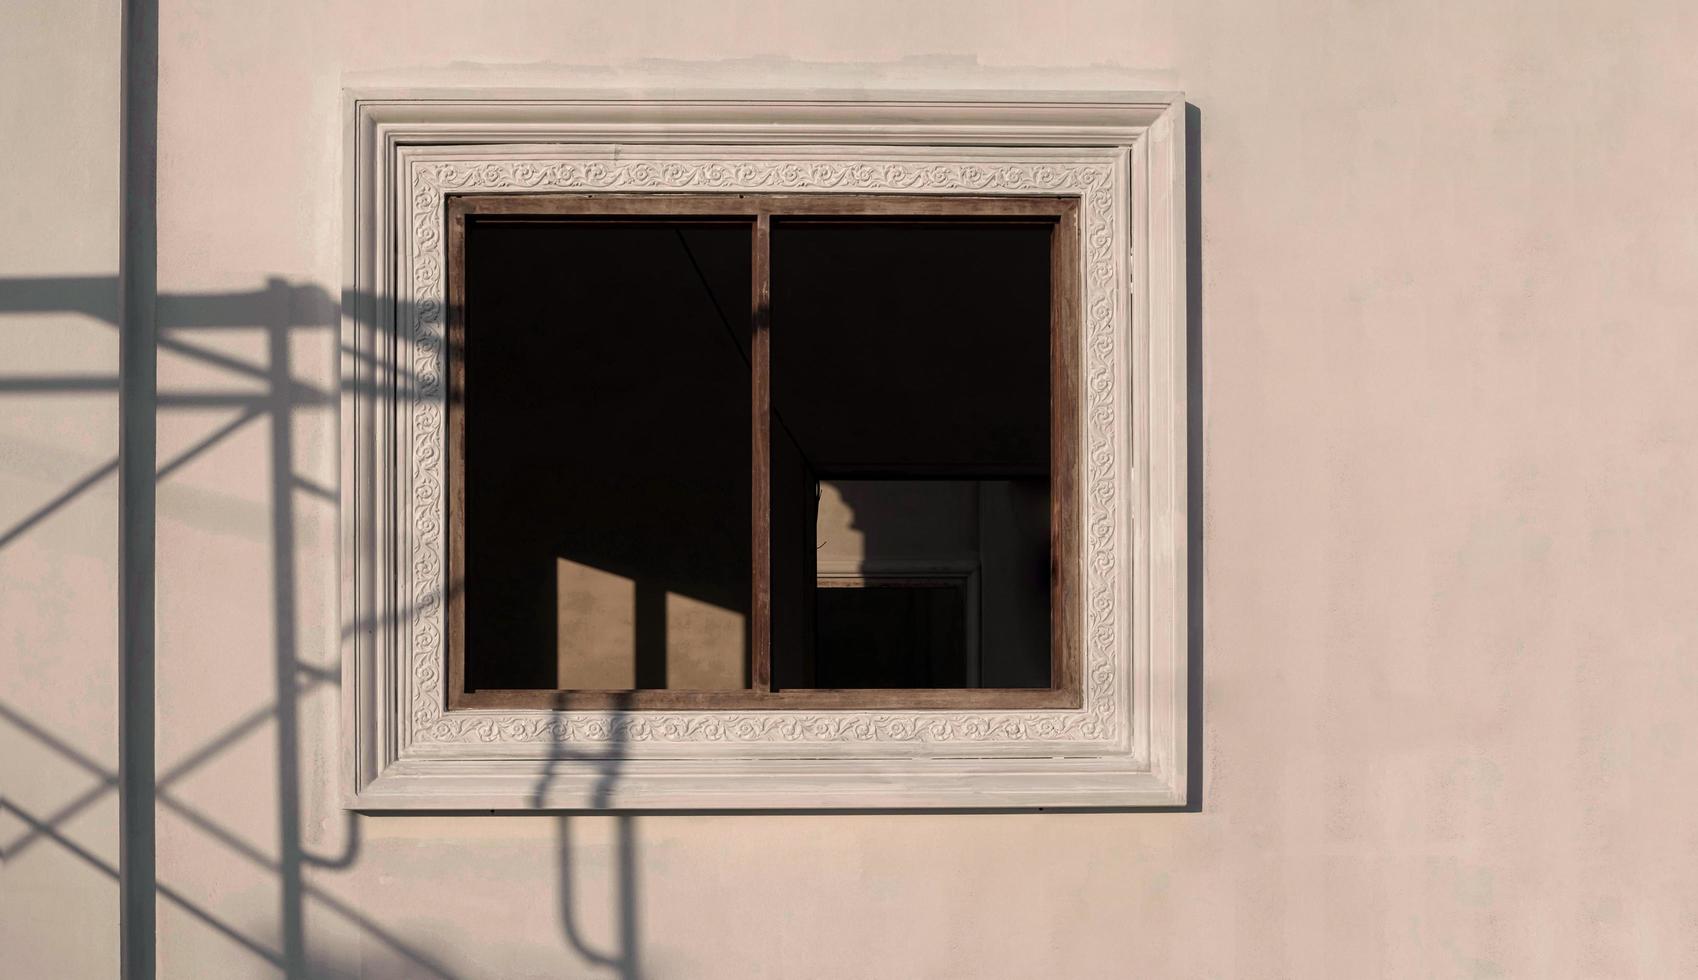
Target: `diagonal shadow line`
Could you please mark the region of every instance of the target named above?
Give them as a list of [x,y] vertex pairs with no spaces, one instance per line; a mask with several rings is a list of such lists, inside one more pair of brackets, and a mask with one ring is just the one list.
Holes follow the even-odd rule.
[[[100,779],[93,787],[52,813],[39,819],[43,829],[27,828],[19,838],[5,847],[0,847],[0,862],[15,860],[35,843],[45,838],[47,829],[55,829],[115,790],[119,784],[116,775],[108,775]],[[0,797],[0,803],[6,802]]]
[[[156,893],[221,935],[274,965],[281,966],[283,961],[281,956],[218,918],[167,885],[155,883]],[[118,869],[14,804],[0,801],[0,805],[41,834],[115,881],[120,877]]]
[[[273,706],[268,705],[257,709],[206,742],[201,747],[159,773],[154,785],[161,790],[173,784],[238,740],[267,722],[273,712]],[[306,680],[298,683],[297,692],[304,693],[326,681],[322,678],[309,673]]]
[[[749,352],[738,338],[738,334],[724,310],[709,280],[697,260],[681,227],[674,226],[673,231],[695,276],[715,314],[725,334],[747,369],[753,370]],[[811,471],[817,469],[776,405],[770,409],[772,418]]]
[[[57,827],[92,805],[117,785],[117,775],[81,753],[0,702],[0,716],[101,779],[100,783],[43,819],[48,826]],[[156,777],[155,788],[161,789],[177,781],[268,721],[274,712],[273,706],[268,705],[249,713]],[[301,671],[306,680],[299,685],[298,693],[305,693],[321,683],[336,683],[338,678],[303,667]],[[40,836],[33,831],[26,833],[0,851],[0,857],[13,858],[27,849]],[[335,858],[319,858],[305,854],[307,862],[324,867],[344,867],[348,860],[346,854]]]
[[[275,299],[276,286],[246,292],[202,294],[164,294],[159,297],[163,321],[153,341],[156,348],[171,350],[251,379],[275,381],[267,369],[171,335],[213,328],[255,329],[276,327],[252,315],[253,304]],[[74,277],[0,278],[0,316],[13,313],[83,313],[112,326],[117,326],[116,276]],[[339,322],[338,306],[317,287],[284,287],[291,293],[288,329],[333,327]],[[7,377],[0,387],[33,394],[75,394],[79,391],[117,391],[116,376],[64,376],[45,378]],[[340,344],[339,353],[382,367],[395,385],[381,389],[404,399],[417,396],[416,373],[407,368],[382,364],[368,353]],[[286,386],[305,403],[334,404],[335,393],[293,380]],[[170,407],[204,407],[215,404],[235,405],[247,403],[231,396],[216,402],[200,397],[187,400],[166,393],[159,404]],[[350,308],[350,297],[344,296],[342,309]],[[345,388],[356,389],[362,385],[346,384]]]
[[[167,336],[161,336],[156,344],[159,348],[169,350],[242,376],[270,383],[276,380],[266,368],[200,345]],[[407,383],[396,387],[396,392],[403,397],[411,397],[415,392],[416,373],[412,370],[384,364],[375,357],[342,345],[340,351],[384,368],[389,374]],[[303,400],[312,403],[328,403],[335,400],[334,393],[301,380],[290,378],[285,386]],[[350,382],[343,387],[352,389],[361,387]]]
[[370,353],[348,345],[343,344],[338,347],[339,354],[349,357],[366,365],[399,382],[406,382],[402,389],[412,389],[418,378],[417,372],[410,367],[393,363]]
[[339,496],[335,491],[328,487],[323,486],[307,478],[296,475],[291,479],[295,488],[309,495],[331,503],[339,503]]
[[[269,373],[262,367],[220,352],[181,340],[161,336],[158,341],[158,346],[197,360],[209,365],[222,368],[233,373],[258,380],[271,381]],[[297,383],[304,387],[313,387],[302,382]]]
[[[0,800],[0,805],[16,814],[29,828],[19,842],[1,852],[0,856],[10,861],[35,841],[46,839],[58,844],[116,878],[118,872],[60,832],[58,824],[112,790],[117,776],[0,703],[0,715],[77,764],[102,775],[102,784],[48,818],[37,817],[9,801]],[[303,890],[309,898],[342,917],[434,975],[449,980],[455,976],[427,954],[412,947],[341,900],[309,884]],[[271,873],[279,873],[282,867],[254,847],[186,803],[161,790],[156,793],[156,801],[176,813],[198,829]],[[245,720],[166,774],[155,787],[182,775],[222,749],[271,714],[268,707]],[[258,947],[229,927],[200,915],[208,924],[281,966],[282,956]],[[197,910],[191,902],[162,885],[159,893],[196,914]],[[308,862],[326,867],[346,867],[345,857],[332,860],[307,858]]]
[[160,336],[156,345],[161,349],[175,352],[213,366],[222,368],[236,374],[260,380],[269,380],[267,373],[261,366],[253,364],[227,354],[181,340]]
[[119,461],[115,458],[85,475],[0,536],[0,549],[5,547],[45,519],[115,472]]
[[[319,682],[340,686],[340,673],[338,667],[328,667],[307,663],[296,663],[293,668],[296,674],[307,677]],[[304,689],[298,693],[304,693]]]
[[[409,945],[341,900],[317,887],[307,884],[303,889],[305,896],[346,919],[399,954],[413,961],[433,975],[449,980],[454,976],[448,969],[427,954]],[[245,840],[225,828],[190,805],[162,791],[157,797],[159,802],[190,824],[239,855],[273,874],[282,874],[282,866]]]
[[[148,391],[155,410],[173,408],[238,408],[241,415],[158,471],[149,473],[154,452],[151,442],[142,451],[102,468],[28,517],[22,526],[7,532],[2,545],[56,513],[115,471],[123,478],[135,476],[134,463],[142,463],[141,483],[154,483],[208,449],[253,418],[269,415],[273,418],[274,462],[288,468],[287,417],[294,406],[334,405],[340,394],[287,377],[287,343],[280,332],[303,326],[333,326],[339,321],[333,303],[312,301],[325,298],[321,290],[289,287],[281,280],[269,280],[263,289],[251,292],[155,298],[159,308],[169,307],[169,317],[177,328],[227,327],[259,327],[271,333],[272,365],[269,370],[157,332],[148,339],[153,351],[171,350],[241,376],[270,382],[265,391],[188,391],[161,395]],[[347,852],[330,859],[307,854],[299,846],[299,827],[288,825],[291,817],[298,819],[293,801],[282,806],[282,854],[276,863],[262,864],[282,881],[284,938],[281,951],[259,951],[286,972],[307,968],[299,905],[303,892],[317,900],[334,901],[305,887],[299,876],[302,865],[330,868],[349,866],[357,849],[358,824],[351,814]],[[168,783],[220,753],[228,744],[270,720],[279,727],[281,744],[291,743],[292,707],[303,677],[315,682],[336,681],[334,673],[304,668],[295,662],[286,632],[278,644],[279,697],[272,705],[237,723],[236,727],[162,776]],[[27,394],[74,394],[79,391],[106,392],[118,387],[121,401],[124,385],[110,378],[74,375],[57,377],[0,378],[0,395],[8,388]],[[103,282],[105,278],[86,281],[58,280],[45,290],[25,287],[31,302],[17,303],[21,291],[0,279],[0,308],[36,305],[58,307],[67,305],[65,290]],[[65,810],[72,814],[105,795],[118,778],[32,724],[30,730],[92,772],[100,773],[100,784]],[[274,491],[287,495],[292,489],[335,501],[336,492],[290,473],[285,478],[274,474]],[[124,892],[125,911],[137,910],[136,921],[152,918],[151,901],[146,908],[131,902],[131,876],[122,865],[115,873]],[[370,921],[337,902],[340,911],[403,952],[406,948]],[[280,295],[288,301],[287,323],[251,310],[258,307],[274,307]],[[408,382],[386,382],[387,396],[404,399],[418,397]],[[33,831],[48,831],[48,838],[73,847],[53,824],[45,826],[31,817]],[[159,893],[150,868],[140,887],[144,896]],[[291,783],[292,755],[280,762],[280,782]],[[280,630],[292,630],[292,614],[279,609]],[[226,841],[243,843],[252,856],[259,853],[227,831],[221,832]],[[223,831],[218,825],[204,818],[199,822],[205,832]],[[435,964],[420,961],[440,977],[449,975]],[[151,807],[157,780],[145,785],[152,800],[142,805]],[[286,526],[279,533],[278,548],[288,543]],[[154,768],[150,757],[143,766],[132,767],[141,773]],[[300,319],[302,303],[317,310]],[[142,839],[151,840],[151,827],[142,829]],[[279,790],[287,797],[292,788],[284,784]],[[286,497],[277,504],[287,508]]]
[[65,742],[0,701],[0,717],[34,738],[76,765],[102,778],[115,778],[116,774],[91,757]]
[[[119,460],[113,459],[85,476],[12,527],[0,535],[0,548],[3,548],[117,470]],[[243,425],[263,414],[262,409],[250,409],[241,413],[234,419],[220,427],[156,471],[155,481],[165,478],[212,447],[216,442],[233,433]]]
[[[274,384],[279,380],[265,368],[199,345],[167,337],[160,337],[158,346],[247,378]],[[287,378],[281,386],[300,401],[307,404],[327,404],[336,401],[335,392],[296,378]],[[398,372],[410,380],[414,376],[412,371]],[[401,395],[411,394],[411,387],[400,388]],[[357,387],[350,382],[343,387]],[[267,389],[266,396],[274,393],[271,389]]]

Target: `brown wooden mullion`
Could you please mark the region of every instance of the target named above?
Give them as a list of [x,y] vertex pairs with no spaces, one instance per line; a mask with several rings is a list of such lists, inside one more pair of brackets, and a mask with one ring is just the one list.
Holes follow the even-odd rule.
[[1079,382],[1081,350],[1079,298],[1079,224],[1077,206],[1070,206],[1060,214],[1052,233],[1051,270],[1051,687],[1074,703],[1082,701],[1080,614],[1080,514],[1078,475],[1082,417]]
[[446,490],[448,495],[447,550],[446,562],[449,586],[445,596],[445,638],[448,651],[446,709],[458,708],[466,693],[465,680],[464,635],[465,629],[464,592],[466,557],[464,464],[466,431],[464,404],[466,369],[466,227],[469,208],[463,198],[449,197],[447,207],[447,262],[445,342],[447,371],[445,381],[447,459]]
[[771,380],[770,376],[771,234],[771,214],[764,211],[757,216],[752,235],[751,290],[751,336],[752,534],[752,595],[750,631],[751,649],[750,685],[755,692],[771,692],[771,537]]

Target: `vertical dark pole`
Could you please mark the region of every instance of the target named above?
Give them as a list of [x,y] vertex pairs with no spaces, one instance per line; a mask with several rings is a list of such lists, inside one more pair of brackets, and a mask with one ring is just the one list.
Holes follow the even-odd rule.
[[771,691],[771,445],[770,334],[771,277],[770,262],[771,215],[764,212],[758,215],[752,237],[752,316],[753,336],[751,341],[752,441],[752,539],[753,591],[751,611],[751,688],[759,692]]
[[156,410],[157,397],[155,300],[157,295],[156,206],[158,33],[156,0],[123,0],[121,11],[120,236],[119,262],[120,314],[119,349],[119,761],[120,971],[125,980],[150,980],[155,974],[156,934],[154,790],[155,694],[154,633]]

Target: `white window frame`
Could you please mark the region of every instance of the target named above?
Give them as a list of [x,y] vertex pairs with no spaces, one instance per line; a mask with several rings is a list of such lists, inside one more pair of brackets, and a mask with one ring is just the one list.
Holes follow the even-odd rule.
[[[345,805],[358,810],[487,810],[1110,807],[1177,806],[1187,802],[1188,648],[1184,99],[1176,94],[1070,97],[1039,102],[938,95],[875,102],[822,94],[753,100],[627,99],[353,93],[347,97],[341,483],[344,769]],[[445,194],[583,191],[1069,194],[1081,198],[1082,424],[1083,706],[1065,710],[445,710],[444,687],[443,303]]]

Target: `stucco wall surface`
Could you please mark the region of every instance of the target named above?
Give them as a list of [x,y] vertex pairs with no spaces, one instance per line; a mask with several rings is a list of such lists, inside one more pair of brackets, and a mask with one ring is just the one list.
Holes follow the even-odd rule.
[[119,18],[116,4],[17,0],[0,8],[0,975],[23,977],[113,976],[118,964],[118,650],[118,252]]
[[[158,485],[158,571],[159,959],[161,976],[574,977],[1663,977],[1698,974],[1698,506],[1698,58],[1698,11],[1684,3],[1275,2],[819,3],[303,2],[229,5],[165,0],[161,7],[159,460],[193,454]],[[337,806],[336,305],[341,277],[341,89],[350,85],[1069,90],[1179,88],[1196,108],[1198,193],[1204,641],[1200,812],[1072,814],[350,817]],[[86,521],[39,527],[0,553],[8,663],[81,647],[54,624],[111,636],[112,495]],[[28,975],[108,976],[114,903],[89,891],[60,901],[43,846],[5,869],[0,938],[62,968]],[[117,123],[98,100],[116,89],[111,11],[76,16],[99,44],[40,28],[37,43],[80,60],[57,70],[49,129]],[[14,403],[52,416],[54,452],[82,453],[52,473],[6,450],[2,479],[73,481],[112,447],[111,400]],[[54,731],[114,755],[108,662],[31,680]],[[69,236],[58,253],[5,234],[6,276],[111,271],[113,237],[84,240],[27,194],[6,205],[32,234]],[[28,344],[68,373],[111,369],[110,330],[77,322]],[[19,166],[52,187],[74,153],[3,148],[9,195]],[[81,201],[68,214],[107,230],[116,206]],[[34,587],[74,604],[63,614],[17,597]],[[37,75],[0,58],[6,87]]]

